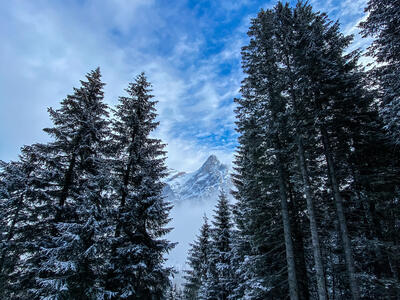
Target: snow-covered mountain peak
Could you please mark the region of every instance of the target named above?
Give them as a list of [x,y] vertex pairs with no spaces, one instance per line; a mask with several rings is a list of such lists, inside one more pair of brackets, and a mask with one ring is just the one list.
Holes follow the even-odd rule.
[[176,170],[170,170],[170,174],[165,182],[166,184],[164,191],[165,196],[171,201],[176,203],[188,199],[201,201],[214,199],[221,189],[229,192],[231,184],[228,167],[220,162],[215,155],[208,156],[208,158],[198,170],[190,173],[180,172]]
[[206,169],[213,168],[213,167],[221,165],[221,163],[218,159],[213,153],[212,155],[210,155],[201,167],[200,169]]

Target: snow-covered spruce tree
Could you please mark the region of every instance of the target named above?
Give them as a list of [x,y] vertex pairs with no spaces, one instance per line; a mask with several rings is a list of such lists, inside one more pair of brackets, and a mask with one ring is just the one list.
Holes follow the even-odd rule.
[[0,299],[13,299],[22,296],[20,292],[27,287],[22,284],[24,280],[20,269],[25,267],[20,255],[27,253],[26,249],[26,245],[28,234],[32,234],[32,232],[26,232],[28,222],[32,222],[31,215],[31,208],[33,204],[32,198],[36,195],[32,185],[32,175],[34,168],[33,164],[18,162],[13,162],[5,163],[0,160],[0,226],[2,230],[0,237]]
[[219,199],[216,206],[215,213],[212,223],[213,226],[211,230],[211,248],[209,258],[208,271],[208,275],[200,290],[200,299],[210,299],[227,300],[235,287],[233,281],[233,271],[231,262],[232,238],[232,230],[231,209],[225,193],[221,190],[219,197]]
[[52,219],[44,230],[48,233],[48,242],[42,246],[39,255],[41,259],[39,269],[36,275],[37,285],[34,290],[36,297],[50,299],[96,299],[104,297],[106,293],[100,276],[104,268],[103,246],[104,246],[106,214],[107,205],[106,190],[109,183],[109,174],[104,159],[105,140],[109,134],[107,105],[103,101],[103,85],[99,68],[86,74],[87,81],[81,81],[81,88],[74,88],[74,93],[66,97],[61,103],[61,108],[55,110],[50,107],[49,112],[55,127],[43,129],[53,138],[52,142],[38,146],[48,172],[47,179],[53,202],[47,213]]
[[[266,158],[276,160],[268,167],[276,172],[276,178],[287,178],[279,181],[285,183],[294,230],[292,236],[296,243],[296,253],[301,247],[303,233],[298,231],[294,221],[303,210],[301,198],[305,193],[307,201],[307,212],[310,217],[312,247],[307,247],[313,250],[319,298],[339,296],[356,299],[363,297],[393,297],[398,283],[398,260],[392,255],[398,248],[398,242],[394,239],[398,212],[394,204],[397,200],[395,174],[398,174],[398,162],[390,158],[396,151],[383,138],[371,93],[363,87],[363,73],[357,66],[358,52],[343,54],[352,39],[339,33],[339,24],[330,22],[324,14],[314,13],[309,5],[298,4],[294,9],[279,3],[275,8],[259,14],[258,26],[252,27],[252,33],[260,42],[252,42],[244,51],[245,72],[248,76],[242,86],[242,97],[239,101],[238,128],[242,135],[239,140],[241,146],[240,175],[236,181],[238,188],[238,204],[250,211],[252,201],[248,193],[239,192],[252,181],[244,180],[244,175],[255,180],[255,164],[250,168],[247,175],[244,168],[257,149],[264,154],[264,164],[268,169]],[[268,187],[270,202],[278,181],[270,181],[270,186],[258,179],[259,189]],[[353,251],[357,251],[357,262],[361,275],[363,290],[359,293],[359,282],[356,274]],[[296,255],[296,269],[305,269],[301,259]],[[322,258],[322,252],[330,251],[329,260]],[[245,135],[259,131],[251,140]],[[324,276],[324,267],[329,267],[329,276]],[[317,217],[322,220],[323,227],[316,224]],[[303,292],[299,287],[299,297],[307,297]],[[371,237],[378,238],[379,242],[372,242]],[[240,217],[246,220],[245,213],[240,213]],[[262,178],[267,178],[267,171],[261,170],[265,174]],[[366,286],[375,286],[373,291]],[[256,145],[255,139],[262,140]],[[242,203],[241,197],[248,199]],[[249,238],[254,234],[249,230]]]
[[183,297],[181,289],[175,284],[173,286],[172,283],[169,289],[166,297],[164,298],[167,300],[183,300]]
[[199,291],[201,287],[207,279],[207,272],[209,264],[210,255],[211,249],[210,232],[211,230],[208,221],[207,217],[204,217],[204,222],[200,230],[200,234],[198,235],[196,240],[191,244],[191,248],[188,254],[187,263],[190,268],[189,270],[185,270],[186,275],[184,276],[185,280],[183,292],[183,299],[191,300],[195,300],[199,299]]
[[306,200],[309,220],[317,286],[319,300],[327,299],[326,281],[322,256],[322,250],[317,222],[317,218],[315,182],[313,182],[313,175],[311,167],[316,158],[311,156],[307,151],[308,143],[312,143],[313,129],[310,125],[311,115],[308,107],[302,105],[305,85],[297,74],[303,66],[296,59],[297,52],[310,46],[302,42],[304,28],[300,28],[302,24],[308,22],[312,24],[318,16],[312,12],[311,7],[298,2],[296,9],[290,8],[288,4],[277,3],[275,10],[277,20],[276,39],[276,53],[278,61],[286,87],[281,93],[285,98],[290,127],[294,128],[291,133],[292,134],[297,153],[297,163],[301,181],[299,185],[301,184]]
[[21,149],[20,160],[16,162],[2,163],[0,187],[1,216],[3,232],[2,239],[1,259],[2,293],[0,298],[23,299],[32,297],[31,289],[37,286],[35,278],[38,271],[40,258],[39,251],[41,247],[47,245],[49,232],[47,230],[54,214],[49,214],[52,206],[52,197],[49,187],[48,171],[44,164],[44,158],[38,148],[39,144],[30,146],[25,146]]
[[[339,31],[338,23],[332,24],[325,15],[314,13],[310,6],[297,4],[294,13],[294,31],[296,35],[295,39],[302,41],[303,45],[297,48],[293,55],[297,74],[294,74],[296,85],[295,89],[300,89],[297,93],[300,97],[294,105],[301,108],[296,110],[302,113],[296,119],[303,120],[304,124],[311,121],[320,131],[329,182],[332,189],[343,247],[351,293],[353,299],[359,299],[359,290],[356,278],[352,251],[343,204],[343,200],[339,187],[340,183],[337,177],[338,169],[333,157],[334,151],[332,139],[340,134],[334,126],[328,127],[331,123],[332,115],[339,116],[336,102],[346,101],[348,105],[346,112],[342,112],[341,119],[334,120],[343,124],[351,109],[355,107],[354,102],[362,100],[362,89],[360,83],[360,77],[357,72],[357,51],[345,56],[344,51],[351,41],[351,37],[345,37]],[[348,152],[349,148],[340,150]]]
[[276,173],[274,167],[275,161],[271,152],[266,151],[262,128],[251,115],[248,120],[247,106],[248,102],[243,97],[236,100],[244,105],[238,107],[237,114],[239,118],[237,122],[238,128],[242,134],[239,138],[240,142],[240,151],[237,155],[235,165],[236,172],[234,179],[236,189],[235,194],[237,201],[234,209],[238,232],[235,236],[234,249],[235,259],[234,263],[236,270],[238,284],[234,291],[233,299],[266,299],[279,297],[283,294],[288,294],[286,282],[287,272],[283,234],[282,222],[280,218],[280,212],[279,189],[276,178]]
[[115,216],[115,232],[111,244],[111,250],[110,267],[107,278],[107,286],[114,294],[113,299],[159,299],[166,294],[169,284],[169,276],[173,270],[164,266],[165,255],[174,245],[162,237],[171,230],[165,227],[169,220],[168,214],[172,206],[164,200],[162,194],[163,184],[161,180],[166,174],[164,146],[160,140],[150,137],[151,132],[157,128],[155,106],[157,102],[152,99],[150,84],[142,72],[126,90],[128,96],[119,98],[119,102],[114,113],[115,117],[113,121],[112,148],[114,155],[112,160],[114,180],[114,190],[111,197],[117,208]]
[[[381,252],[389,253],[388,258],[382,256],[379,264],[387,264],[383,269],[396,270],[397,260],[390,253],[394,250],[384,250],[387,239],[393,241],[389,236],[382,238],[380,234],[394,230],[393,216],[399,214],[393,205],[396,200],[396,184],[393,180],[398,172],[398,160],[391,158],[396,152],[393,146],[384,139],[376,107],[373,103],[373,94],[366,88],[363,79],[366,75],[358,66],[359,51],[344,53],[352,40],[352,36],[344,36],[339,32],[339,23],[332,23],[324,14],[317,17],[310,31],[310,22],[297,22],[298,28],[304,28],[302,42],[309,46],[297,52],[297,61],[303,66],[297,75],[306,83],[302,100],[303,105],[310,108],[314,126],[319,129],[319,136],[323,151],[330,195],[333,199],[335,214],[331,214],[332,221],[336,224],[340,237],[338,241],[342,250],[345,267],[345,277],[349,284],[350,296],[354,299],[369,297],[392,297],[394,282],[398,281],[395,270],[392,274],[375,270],[375,278],[385,282],[386,290],[380,288],[381,283],[372,283],[371,267],[364,264],[371,258],[360,258],[373,248],[381,248]],[[365,212],[369,210],[368,206],[387,208],[382,210],[384,216],[380,222],[385,223],[379,233],[374,234],[374,238],[381,240],[373,247],[367,246],[366,241],[359,238],[366,235],[362,222],[371,219]],[[358,176],[359,172],[370,177],[361,185]],[[358,258],[358,264],[361,280],[357,279],[354,257]],[[374,294],[366,287],[375,285]],[[371,151],[369,155],[361,155],[363,151]],[[360,282],[364,287],[361,294],[359,289]],[[352,183],[353,187],[345,188],[348,183]],[[365,184],[372,186],[367,188],[361,186]],[[302,12],[298,10],[298,20]],[[356,180],[359,185],[355,187]],[[352,254],[356,251],[357,255]]]
[[352,146],[354,150],[350,152],[348,160],[351,176],[350,185],[342,192],[350,198],[349,230],[355,237],[355,254],[356,262],[362,276],[360,281],[361,285],[361,297],[374,298],[385,297],[389,299],[400,296],[400,284],[399,280],[400,266],[400,261],[397,254],[400,250],[400,244],[398,238],[399,225],[397,221],[400,217],[399,199],[400,171],[399,160],[395,160],[396,146],[388,138],[382,128],[382,122],[376,110],[372,105],[372,109],[368,107],[362,108],[353,120],[358,120],[352,124]]
[[[248,289],[248,275],[245,263],[246,258],[252,251],[252,249],[249,238],[251,233],[248,228],[247,216],[248,214],[247,199],[246,195],[247,195],[251,186],[248,180],[251,175],[251,167],[252,160],[248,153],[252,148],[249,142],[255,140],[255,133],[251,134],[249,130],[242,130],[239,139],[240,142],[235,157],[232,178],[235,188],[232,192],[236,200],[233,206],[233,219],[237,229],[233,232],[232,247],[232,256],[231,261],[235,282],[235,286],[229,299],[242,299],[246,290]],[[251,128],[255,127],[248,124],[253,124],[253,122],[247,120],[246,122]],[[241,122],[237,122],[238,126],[240,126]],[[244,122],[245,118],[240,119]],[[236,113],[240,112],[238,109]]]
[[[333,154],[330,150],[333,145],[330,139],[338,134],[331,126],[328,139],[323,126],[328,124],[328,114],[316,105],[316,93],[325,87],[334,85],[334,81],[328,81],[324,74],[334,74],[336,79],[341,78],[341,84],[348,84],[343,87],[336,83],[334,90],[338,90],[351,101],[359,100],[362,93],[358,87],[359,75],[351,77],[355,64],[354,54],[342,59],[344,48],[349,44],[349,38],[343,37],[338,33],[338,24],[331,25],[323,15],[312,12],[311,6],[299,4],[294,8],[278,3],[275,9],[260,13],[258,23],[253,20],[251,34],[255,37],[244,51],[244,70],[248,76],[245,80],[242,89],[243,98],[239,101],[241,113],[245,118],[251,117],[257,122],[263,141],[262,150],[267,157],[275,157],[275,164],[271,166],[276,172],[278,179],[281,203],[285,204],[289,198],[293,217],[292,224],[301,210],[300,206],[294,205],[304,192],[307,200],[307,211],[309,215],[319,298],[323,299],[327,298],[326,278],[324,274],[324,263],[322,259],[321,232],[316,223],[317,217],[317,210],[323,208],[322,204],[326,195],[317,190],[315,186],[327,186],[328,178],[335,191],[335,201],[339,227],[345,244],[344,249],[353,296],[357,299],[357,285],[354,281],[354,270],[344,214],[336,178],[336,170],[332,160]],[[304,233],[298,231],[296,226],[296,250],[303,247],[302,237]],[[296,256],[297,267],[304,270],[304,257],[301,264],[301,256]],[[328,218],[334,218],[329,203],[325,203]],[[321,155],[325,155],[326,165],[321,165]],[[307,298],[302,286],[299,296]],[[326,61],[326,65],[316,66],[319,60]],[[297,297],[295,289],[291,288],[291,297]],[[275,187],[271,185],[268,190],[271,194]],[[322,172],[321,166],[328,168],[326,173]],[[288,208],[282,207],[282,217]],[[297,270],[291,274],[305,273]],[[335,99],[325,96],[332,103]],[[255,130],[248,127],[243,131]],[[336,111],[331,108],[330,115]],[[286,252],[289,245],[286,241]],[[323,140],[319,140],[322,132]],[[344,149],[334,149],[338,152]],[[247,156],[252,152],[247,150]],[[243,119],[240,124],[245,124]],[[292,155],[295,150],[297,155]],[[241,182],[240,189],[244,186]]]
[[[289,96],[288,85],[287,70],[281,68],[288,62],[288,53],[282,50],[289,50],[281,46],[279,39],[291,39],[292,21],[290,17],[291,13],[289,7],[278,4],[275,10],[261,11],[257,18],[253,20],[249,33],[251,38],[249,46],[243,48],[243,65],[247,78],[243,81],[242,90],[242,98],[236,101],[240,104],[238,111],[238,128],[242,135],[239,141],[254,143],[251,139],[245,139],[246,132],[255,131],[245,124],[250,114],[258,128],[259,133],[256,139],[260,140],[258,164],[264,164],[262,172],[266,174],[262,177],[265,183],[260,180],[255,181],[262,185],[257,189],[267,191],[269,201],[280,203],[285,245],[290,295],[291,299],[306,298],[308,297],[307,279],[302,279],[302,286],[298,288],[297,273],[306,274],[304,259],[304,255],[299,255],[295,258],[291,225],[288,206],[289,192],[289,175],[288,163],[292,160],[291,164],[296,163],[296,158],[290,155],[297,147],[293,133],[288,123],[289,117],[294,118],[292,113],[288,108]],[[301,233],[296,233],[298,250],[304,252]],[[244,154],[249,157],[255,147],[251,146]],[[243,189],[244,185],[239,179],[238,189]],[[256,180],[257,173],[253,173],[249,179]],[[249,175],[254,170],[254,166],[249,169]],[[270,178],[269,186],[264,178]],[[270,167],[265,163],[270,160]],[[268,176],[266,169],[270,169]],[[246,222],[252,222],[251,218]]]
[[374,38],[372,44],[368,49],[367,54],[375,59],[378,64],[371,71],[372,78],[377,80],[378,87],[377,91],[382,103],[381,112],[385,123],[385,127],[388,131],[394,143],[400,144],[400,43],[400,38],[399,34],[400,28],[400,0],[369,0],[365,9],[367,15],[367,19],[360,23],[363,37],[370,37]]
[[27,201],[25,197],[26,193],[26,184],[30,171],[26,172],[23,168],[22,164],[18,162],[13,162],[7,163],[0,161],[0,226],[2,230],[0,237],[0,299],[13,298],[13,275],[19,262],[20,250],[20,245],[18,245],[18,228],[25,220],[25,216]]

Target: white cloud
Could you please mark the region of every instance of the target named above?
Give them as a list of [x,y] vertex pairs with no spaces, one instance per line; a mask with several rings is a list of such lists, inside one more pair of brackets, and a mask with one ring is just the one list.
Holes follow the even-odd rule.
[[[106,100],[111,104],[115,104],[118,96],[124,94],[123,90],[138,73],[145,71],[153,85],[161,125],[155,134],[163,139],[168,145],[168,163],[171,167],[184,170],[191,170],[199,166],[208,155],[215,152],[228,159],[232,156],[234,136],[234,104],[232,100],[237,94],[243,76],[240,66],[240,49],[247,41],[246,32],[248,28],[250,15],[240,16],[241,20],[228,35],[222,36],[218,42],[220,46],[219,50],[207,55],[202,54],[208,47],[206,33],[209,28],[204,16],[197,20],[191,11],[185,11],[184,2],[177,1],[174,6],[168,5],[164,7],[152,0],[118,0],[112,1],[54,2],[42,1],[14,1],[0,4],[0,36],[3,44],[0,50],[0,137],[0,159],[16,158],[20,145],[43,141],[48,137],[41,133],[42,128],[51,125],[45,108],[51,106],[58,107],[59,103],[79,82],[90,69],[100,66],[106,83]],[[358,20],[356,13],[364,6],[365,0],[345,0],[338,5],[335,1],[312,1],[316,8],[339,16],[345,20],[344,28],[347,33],[356,33]],[[252,1],[245,0],[233,6],[227,0],[215,6],[220,12],[230,8],[226,16],[237,14]],[[367,41],[356,35],[354,47],[365,47]],[[251,16],[256,16],[256,9]]]
[[[56,3],[20,1],[3,4],[0,34],[3,42],[0,61],[3,67],[0,73],[2,85],[0,96],[1,137],[0,150],[1,159],[15,159],[20,146],[40,141],[44,141],[48,138],[41,132],[42,128],[51,125],[46,109],[48,106],[58,107],[59,103],[79,82],[90,69],[100,66],[103,74],[103,79],[107,84],[105,88],[106,101],[114,103],[129,81],[141,71],[145,71],[153,85],[158,105],[161,124],[158,134],[169,144],[169,161],[173,166],[188,170],[196,165],[195,160],[201,159],[198,163],[214,149],[198,144],[195,135],[177,138],[172,131],[192,120],[199,121],[205,130],[217,126],[212,122],[218,114],[220,97],[215,80],[216,76],[207,76],[204,72],[204,64],[197,70],[195,66],[190,67],[190,72],[177,68],[176,63],[188,56],[197,54],[203,41],[200,35],[195,39],[189,39],[187,35],[183,35],[174,46],[172,55],[163,56],[154,51],[142,51],[158,38],[153,35],[147,36],[149,32],[165,25],[158,13],[152,9],[153,1],[105,1],[99,5],[97,1],[85,1],[81,7],[76,5],[66,6]],[[126,34],[121,45],[113,39],[113,30],[117,31],[117,36]],[[202,112],[200,120],[196,120],[198,112]],[[209,70],[211,75],[215,70],[212,66]],[[196,157],[188,158],[193,154],[195,149]],[[189,149],[180,145],[191,145]],[[188,157],[181,161],[177,158]],[[190,99],[195,95],[197,99]]]

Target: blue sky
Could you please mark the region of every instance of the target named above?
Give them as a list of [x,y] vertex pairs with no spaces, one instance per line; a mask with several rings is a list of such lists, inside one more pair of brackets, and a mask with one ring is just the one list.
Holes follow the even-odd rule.
[[[237,97],[242,77],[240,50],[248,41],[247,34],[250,18],[255,16],[260,9],[272,7],[276,1],[239,0],[235,1],[219,0],[211,1],[121,0],[99,1],[95,0],[45,1],[16,0],[0,2],[0,38],[2,42],[0,49],[0,160],[16,159],[21,145],[47,141],[48,137],[42,132],[42,128],[51,126],[46,107],[59,107],[59,103],[79,82],[89,70],[100,66],[105,84],[105,101],[111,105],[115,104],[129,82],[139,73],[145,71],[153,85],[153,93],[159,102],[157,106],[161,125],[155,134],[168,144],[168,166],[179,170],[190,171],[198,167],[212,152],[226,163],[230,163],[236,144],[236,139],[233,97]],[[369,42],[358,37],[356,25],[364,16],[363,9],[367,0],[337,0],[317,1],[310,1],[316,9],[327,12],[332,19],[340,19],[344,33],[356,34],[354,46],[364,48]]]

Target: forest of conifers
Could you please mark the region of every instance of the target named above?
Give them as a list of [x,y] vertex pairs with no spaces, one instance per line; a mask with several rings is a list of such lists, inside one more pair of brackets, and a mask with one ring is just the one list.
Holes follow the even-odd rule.
[[[365,10],[367,18],[358,25],[364,38],[372,38],[372,43],[364,55],[360,50],[349,51],[353,37],[342,34],[339,23],[301,1],[294,6],[279,2],[271,9],[261,10],[251,22],[248,45],[242,47],[243,82],[236,103],[236,125],[239,136],[232,177],[235,189],[221,192],[211,223],[206,219],[188,254],[188,268],[183,286],[172,286],[174,270],[166,265],[166,255],[175,245],[164,237],[171,230],[168,226],[171,205],[162,196],[163,180],[166,174],[164,143],[150,134],[159,126],[150,84],[143,73],[136,77],[114,108],[105,105],[100,69],[89,72],[79,88],[65,98],[58,109],[48,109],[54,127],[44,129],[52,141],[22,147],[18,161],[0,162],[0,299],[292,299],[400,299],[400,0],[369,0]],[[374,61],[367,66],[359,62],[363,55],[369,56]],[[232,192],[235,202],[229,203],[226,192]]]

